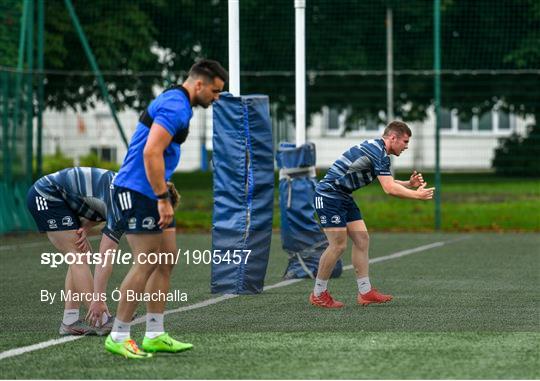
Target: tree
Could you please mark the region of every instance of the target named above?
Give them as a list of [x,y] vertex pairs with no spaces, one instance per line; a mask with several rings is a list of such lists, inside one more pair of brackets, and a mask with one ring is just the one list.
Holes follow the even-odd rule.
[[493,161],[493,166],[496,173],[509,176],[540,176],[540,164],[538,160],[540,156],[540,124],[537,123],[528,127],[528,133],[526,137],[522,137],[516,134],[511,135],[510,137],[501,139],[498,146],[495,150],[495,155]]
[[[161,66],[151,48],[156,38],[156,30],[148,14],[142,10],[144,6],[150,4],[158,9],[166,4],[162,1],[120,1],[94,0],[89,7],[84,2],[74,1],[74,6],[97,61],[108,85],[108,89],[118,108],[131,107],[143,108],[152,96],[152,85],[156,83],[156,78],[146,78],[132,73],[147,71],[159,72]],[[45,68],[49,71],[58,73],[49,73],[46,77],[46,103],[48,107],[59,109],[79,107],[85,109],[94,105],[101,95],[97,82],[85,55],[80,41],[67,12],[63,1],[46,1]],[[108,72],[122,73],[119,75],[109,75]]]
[[18,43],[20,27],[20,15],[22,11],[22,2],[18,0],[4,0],[0,5],[0,66],[15,67],[17,64],[17,59]]
[[[394,13],[394,68],[402,73],[395,76],[395,114],[408,121],[424,119],[433,99],[433,26],[432,2],[424,0],[401,1],[397,0],[346,1],[310,0],[306,12],[308,88],[308,112],[313,113],[326,106],[349,111],[352,119],[384,118],[386,100],[385,79],[386,54],[384,17],[388,7]],[[201,57],[215,58],[227,65],[227,2],[223,0],[143,0],[135,2],[126,0],[97,0],[90,3],[75,1],[74,5],[117,107],[143,109],[153,97],[153,86],[181,80],[193,61]],[[534,0],[482,0],[468,1],[442,0],[442,61],[444,70],[477,69],[538,69],[540,65],[540,4]],[[266,93],[282,113],[294,114],[294,8],[290,0],[246,0],[241,2],[241,64],[243,93]],[[46,105],[59,109],[91,106],[102,97],[79,41],[62,0],[46,1],[46,69],[50,71],[46,80]],[[533,72],[521,75],[455,74],[445,72],[442,79],[443,107],[459,109],[464,117],[490,109],[495,103],[519,113],[538,113],[540,94],[539,74]],[[0,52],[6,52],[5,65],[14,65],[18,36],[10,35],[10,43],[0,45]],[[16,8],[3,15],[14,22],[18,22]],[[348,75],[351,70],[372,74]],[[21,1],[5,0],[16,5]],[[416,69],[415,74],[402,72]]]

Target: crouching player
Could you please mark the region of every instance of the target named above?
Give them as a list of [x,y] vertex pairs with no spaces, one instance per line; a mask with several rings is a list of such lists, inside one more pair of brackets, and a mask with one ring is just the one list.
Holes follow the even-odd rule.
[[381,139],[368,140],[349,149],[336,161],[316,187],[314,201],[316,212],[330,244],[321,257],[313,292],[308,299],[312,305],[324,308],[342,308],[344,303],[334,300],[327,290],[328,280],[335,265],[347,246],[347,236],[353,241],[352,254],[352,263],[356,273],[358,289],[357,303],[365,306],[374,303],[384,303],[392,300],[392,296],[383,294],[372,288],[368,274],[369,264],[368,250],[369,246],[369,236],[360,211],[353,199],[351,192],[368,185],[377,178],[386,194],[402,198],[425,200],[433,199],[434,188],[427,188],[421,174],[414,171],[408,181],[395,180],[391,175],[389,154],[398,156],[408,148],[409,139],[412,135],[410,128],[404,122],[394,121],[387,126]]
[[[50,241],[60,253],[85,253],[91,251],[91,247],[86,237],[86,231],[93,226],[106,220],[111,203],[112,181],[116,173],[102,169],[77,167],[65,169],[38,179],[29,190],[27,194],[27,206],[40,232],[45,232]],[[59,330],[60,335],[84,335],[93,334],[104,335],[109,333],[112,328],[112,318],[105,303],[90,305],[92,298],[84,301],[89,316],[93,316],[91,327],[80,318],[80,301],[66,300],[63,318]],[[93,277],[88,262],[84,260],[69,265],[66,275],[65,284],[66,295],[80,294],[85,295],[92,295],[95,290]],[[105,226],[99,249],[100,253],[116,249],[123,231],[112,231]],[[95,277],[101,281],[96,286],[104,292],[111,267],[96,266]]]

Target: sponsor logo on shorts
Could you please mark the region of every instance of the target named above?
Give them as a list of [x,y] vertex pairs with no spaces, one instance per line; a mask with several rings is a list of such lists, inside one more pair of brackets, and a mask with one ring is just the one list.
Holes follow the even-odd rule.
[[35,198],[36,202],[37,210],[39,211],[48,210],[48,207],[46,199],[42,197],[38,196]]
[[143,219],[142,224],[141,226],[146,229],[150,230],[154,228],[156,226],[155,221],[156,220],[152,217],[147,217]]
[[320,220],[321,224],[325,224],[327,223],[327,219],[326,216],[322,215],[324,216],[320,216]]
[[323,198],[321,197],[315,197],[315,208],[318,209],[322,209],[323,207]]
[[51,219],[47,220],[48,225],[49,223],[49,228],[52,229],[56,229],[58,228],[57,223],[55,219]]
[[66,216],[62,218],[62,225],[64,226],[68,226],[68,227],[73,225],[74,223],[71,216]]
[[131,229],[136,229],[137,219],[134,217],[133,217],[128,220],[128,228]]
[[339,215],[335,215],[331,217],[331,222],[334,224],[339,224],[341,221],[341,219]]

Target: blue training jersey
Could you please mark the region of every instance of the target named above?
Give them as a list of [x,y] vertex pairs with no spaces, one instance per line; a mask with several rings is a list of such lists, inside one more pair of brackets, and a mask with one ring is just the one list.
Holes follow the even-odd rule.
[[[117,221],[119,218],[119,211],[112,201],[113,187],[112,183],[116,173],[105,169],[85,167],[76,167],[62,170],[45,176],[39,179],[34,185],[35,190],[44,198],[51,201],[65,201],[73,212],[78,216],[94,221]],[[105,227],[102,232],[118,243],[124,231],[114,231]],[[61,194],[61,199],[55,195]]]
[[[124,187],[139,192],[152,199],[157,199],[147,178],[146,171],[144,165],[143,152],[150,132],[150,128],[139,122],[130,143],[126,156],[117,176],[114,181],[114,185]],[[161,125],[173,136],[181,130],[189,128],[189,122],[193,114],[189,100],[186,94],[180,89],[176,89],[164,92],[151,102],[147,110],[154,123]],[[169,180],[177,166],[180,160],[180,144],[176,143],[173,140],[164,152],[165,172],[165,181]]]
[[344,152],[340,158],[336,160],[328,171],[326,175],[319,183],[316,189],[317,193],[330,198],[347,197],[354,191],[370,184],[378,176],[387,176],[391,175],[390,168],[390,159],[385,150],[384,139],[372,139],[365,141],[358,145],[351,147],[348,151]]

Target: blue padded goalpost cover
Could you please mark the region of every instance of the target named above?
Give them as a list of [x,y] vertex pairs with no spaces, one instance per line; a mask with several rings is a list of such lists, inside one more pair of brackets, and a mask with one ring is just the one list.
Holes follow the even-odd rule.
[[213,256],[211,276],[211,293],[250,294],[262,292],[269,256],[272,232],[274,177],[273,142],[268,97],[263,95],[254,95],[235,97],[228,93],[223,93],[213,106],[213,163],[214,169],[213,182],[214,200],[212,234],[212,244]]
[[[315,212],[313,203],[315,188],[317,182],[315,169],[316,157],[316,152],[314,143],[308,143],[298,147],[292,143],[281,143],[276,158],[278,167],[280,168],[279,199],[281,214],[281,232],[282,246],[289,256],[289,263],[284,275],[284,279],[315,277],[317,273],[320,256],[328,245],[326,237],[322,231],[314,216]],[[332,277],[340,277],[342,270],[342,263],[340,259],[332,273]]]

